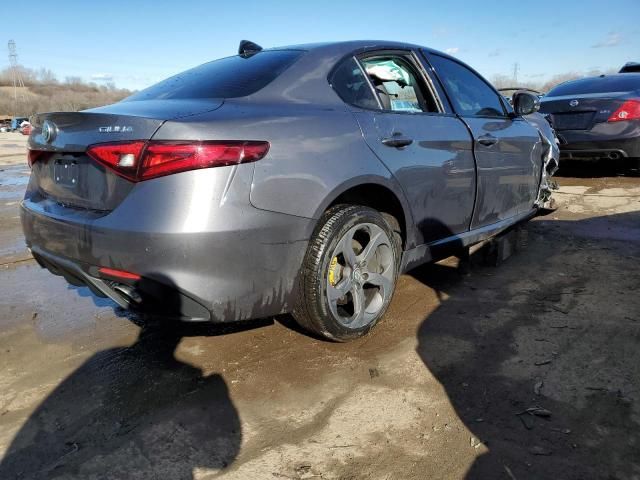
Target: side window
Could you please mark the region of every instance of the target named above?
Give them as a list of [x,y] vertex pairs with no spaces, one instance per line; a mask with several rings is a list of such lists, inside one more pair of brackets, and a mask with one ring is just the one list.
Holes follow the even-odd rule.
[[359,66],[353,57],[343,61],[343,62],[334,72],[330,82],[335,91],[345,103],[368,109],[378,109],[379,106],[369,85]]
[[480,116],[503,117],[505,114],[503,105],[498,95],[482,78],[461,64],[435,54],[431,54],[429,60],[443,84],[457,113],[463,116]]
[[385,55],[361,59],[362,66],[373,85],[381,105],[384,110],[408,112],[438,112],[437,105],[433,97],[423,83],[419,75],[409,60],[400,55]]

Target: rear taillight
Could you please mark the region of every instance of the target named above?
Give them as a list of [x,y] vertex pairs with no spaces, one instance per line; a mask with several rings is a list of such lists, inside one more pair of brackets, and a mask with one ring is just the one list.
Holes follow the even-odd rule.
[[198,144],[150,143],[144,153],[141,167],[140,178],[142,180],[184,171],[203,168],[226,166],[257,161],[265,156],[270,146],[267,142],[208,142]]
[[640,100],[628,100],[623,103],[621,107],[619,108],[609,117],[608,122],[613,122],[640,119]]
[[145,141],[134,141],[132,142],[127,142],[103,144],[98,144],[91,147],[87,150],[87,154],[92,158],[115,171],[120,175],[131,180],[135,181],[137,177],[138,165],[138,161],[145,145]]
[[111,143],[94,145],[88,148],[87,153],[90,157],[113,170],[117,174],[133,181],[140,181],[190,170],[232,165],[257,161],[264,157],[269,149],[269,143],[260,141],[220,141],[198,142],[133,141],[125,143]]

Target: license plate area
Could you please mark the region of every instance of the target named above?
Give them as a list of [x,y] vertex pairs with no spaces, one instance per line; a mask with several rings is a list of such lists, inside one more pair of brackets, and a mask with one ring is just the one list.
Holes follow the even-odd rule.
[[66,159],[62,158],[54,160],[53,171],[54,175],[53,175],[55,183],[67,187],[74,187],[78,185],[79,171],[79,167],[77,161],[73,159]]
[[590,129],[595,112],[591,111],[586,112],[564,113],[554,114],[553,117],[554,126],[558,131],[567,130],[585,130]]

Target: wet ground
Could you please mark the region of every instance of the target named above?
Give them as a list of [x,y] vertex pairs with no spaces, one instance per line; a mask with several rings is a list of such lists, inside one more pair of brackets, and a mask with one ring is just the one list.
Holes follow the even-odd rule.
[[368,338],[347,344],[331,344],[300,334],[287,316],[228,328],[170,324],[136,318],[40,269],[22,247],[17,210],[27,171],[22,165],[0,167],[0,478],[72,478],[377,479],[478,478],[501,479],[640,479],[640,255],[640,179],[624,177],[560,178],[559,210],[529,222],[520,250],[499,267],[476,265],[462,269],[454,258],[403,275],[387,318]]

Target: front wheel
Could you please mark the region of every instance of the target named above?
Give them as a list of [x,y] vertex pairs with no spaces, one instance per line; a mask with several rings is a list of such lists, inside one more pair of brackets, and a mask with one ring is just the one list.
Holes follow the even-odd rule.
[[301,293],[294,311],[294,317],[305,328],[326,338],[337,341],[345,341],[365,335],[383,316],[392,298],[397,278],[400,253],[400,242],[397,234],[379,212],[365,206],[339,205],[327,211],[321,219],[308,248],[301,274]]

